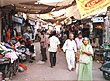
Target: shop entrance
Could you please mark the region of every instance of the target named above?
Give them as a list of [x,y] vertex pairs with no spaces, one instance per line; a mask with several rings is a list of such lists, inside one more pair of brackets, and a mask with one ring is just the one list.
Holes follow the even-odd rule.
[[89,39],[90,29],[88,28],[83,28],[82,33],[83,31],[83,37],[88,37]]
[[102,23],[93,23],[93,30],[94,38],[98,38],[99,40],[99,45],[102,45],[103,43],[103,28],[104,24]]

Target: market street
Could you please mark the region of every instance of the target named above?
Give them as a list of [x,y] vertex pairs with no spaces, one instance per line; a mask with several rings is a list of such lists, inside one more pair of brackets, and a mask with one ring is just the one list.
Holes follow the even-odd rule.
[[[55,67],[54,68],[50,68],[49,59],[48,60],[46,63],[41,65],[37,64],[37,63],[40,59],[41,56],[40,55],[37,48],[39,48],[38,45],[39,47],[39,43],[34,44],[36,45],[36,50],[38,53],[36,57],[36,61],[35,62],[31,64],[32,63],[25,63],[27,64],[24,64],[28,66],[28,70],[20,73],[20,71],[15,77],[14,76],[12,81],[29,81],[44,80],[42,81],[47,80],[47,81],[49,80],[53,81],[54,80],[66,80],[64,81],[71,80],[77,80],[77,78],[76,71],[69,72],[67,69],[67,64],[65,59],[65,55],[61,52],[62,53],[57,54],[57,63]],[[95,62],[93,64],[93,80],[96,81],[94,80],[102,81],[106,81],[103,77],[103,76],[102,72],[98,69],[100,66],[101,65]]]
[[56,81],[106,81],[110,81],[110,0],[0,0],[0,81]]

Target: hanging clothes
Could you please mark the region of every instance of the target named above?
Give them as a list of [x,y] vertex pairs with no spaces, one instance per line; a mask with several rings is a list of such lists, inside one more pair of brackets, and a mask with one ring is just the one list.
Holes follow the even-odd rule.
[[9,52],[5,54],[5,58],[10,58],[11,59],[11,63],[12,63],[16,60],[18,59],[16,52],[12,51],[14,52]]
[[11,38],[11,31],[12,30],[8,29],[7,34],[7,42],[10,42]]

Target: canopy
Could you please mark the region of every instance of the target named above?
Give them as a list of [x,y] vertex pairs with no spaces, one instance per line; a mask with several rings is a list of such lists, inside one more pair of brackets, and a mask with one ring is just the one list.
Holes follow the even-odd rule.
[[0,6],[4,6],[12,4],[16,4],[28,2],[33,1],[38,1],[36,0],[0,0]]
[[[39,16],[35,16],[35,20],[38,17],[44,20],[49,22],[54,23],[58,21],[60,21],[68,18],[68,19],[72,17],[73,15],[73,18],[78,20],[82,18],[81,17],[78,9],[76,4],[76,0],[0,0],[0,2],[1,10],[6,12],[7,11],[11,11],[12,9],[12,12],[19,12],[31,14],[40,14]],[[33,16],[32,19],[34,19]]]

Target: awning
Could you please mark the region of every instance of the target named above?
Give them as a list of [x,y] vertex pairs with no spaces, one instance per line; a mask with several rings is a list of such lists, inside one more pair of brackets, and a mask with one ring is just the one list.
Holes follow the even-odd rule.
[[67,18],[63,18],[59,19],[41,19],[47,22],[56,23],[58,23],[63,21]]
[[4,6],[12,4],[16,4],[28,2],[33,1],[39,1],[37,0],[0,0],[0,6]]
[[15,11],[20,12],[32,14],[44,14],[49,12],[54,8],[56,8],[54,6],[50,6],[42,4],[34,4],[33,2],[33,5],[30,1],[30,4],[26,4],[28,3],[24,4],[26,3],[20,4],[15,5],[16,9]]
[[[67,6],[73,3],[73,1],[75,1],[75,0],[64,0],[60,2],[53,2],[53,3],[49,3],[48,2],[46,3],[46,2],[41,2],[42,4],[45,4],[50,6]],[[54,0],[53,0],[54,1]],[[39,2],[40,2],[40,1]]]

